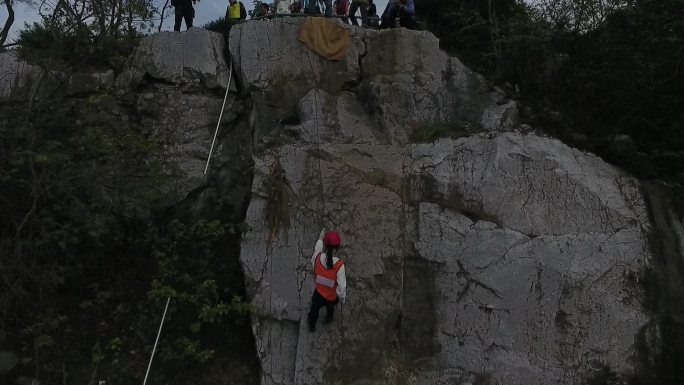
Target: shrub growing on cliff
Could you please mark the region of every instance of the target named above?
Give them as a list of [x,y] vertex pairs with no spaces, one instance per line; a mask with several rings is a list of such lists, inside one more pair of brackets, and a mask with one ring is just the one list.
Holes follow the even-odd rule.
[[432,142],[441,138],[451,138],[456,139],[479,131],[479,129],[466,122],[449,122],[439,121],[416,128],[411,135],[412,142]]
[[104,379],[108,384],[129,383],[142,379],[166,297],[173,298],[156,364],[155,378],[166,383],[183,383],[225,357],[225,345],[249,343],[249,336],[236,335],[230,331],[245,320],[250,307],[241,301],[241,272],[225,258],[245,227],[183,215],[172,208],[172,189],[164,147],[169,139],[147,135],[109,111],[113,100],[107,95],[95,95],[79,100],[43,100],[32,106],[0,106],[0,285],[0,339],[3,349],[19,354],[21,361],[12,376],[26,375],[45,383],[87,383]]
[[[467,65],[495,81],[519,86],[520,94],[515,95],[537,111],[526,118],[539,128],[544,128],[569,140],[577,133],[585,134],[589,139],[583,143],[577,143],[641,177],[662,178],[684,185],[684,151],[684,113],[684,72],[680,69],[684,54],[684,3],[680,1],[641,0],[635,1],[582,1],[576,0],[531,2],[517,0],[465,1],[426,0],[417,4],[417,13],[427,27],[439,37],[442,48],[462,59]],[[635,153],[620,152],[612,143],[618,135],[628,135],[635,141]]]
[[52,59],[59,59],[71,64],[86,64],[120,66],[122,61],[121,57],[125,57],[136,44],[142,31],[149,31],[153,23],[152,19],[157,11],[152,2],[148,0],[131,0],[123,2],[115,0],[96,1],[92,0],[68,0],[53,2],[42,0],[39,4],[40,21],[26,26],[19,34],[18,42],[21,50],[28,59],[35,62],[43,62]]
[[141,34],[136,31],[101,38],[96,41],[91,36],[82,34],[72,30],[63,30],[43,20],[26,26],[20,31],[17,41],[21,53],[29,61],[45,67],[53,67],[59,63],[71,65],[92,65],[112,67],[118,69],[123,67],[129,54],[138,44]]
[[229,24],[223,16],[217,19],[209,22],[202,27],[208,30],[219,33],[226,38],[227,38],[229,30]]

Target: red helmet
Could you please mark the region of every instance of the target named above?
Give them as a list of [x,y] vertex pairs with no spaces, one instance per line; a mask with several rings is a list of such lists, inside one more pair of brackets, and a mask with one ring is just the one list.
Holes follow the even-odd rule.
[[323,241],[324,245],[335,246],[339,246],[341,242],[339,233],[335,231],[329,231],[324,234]]

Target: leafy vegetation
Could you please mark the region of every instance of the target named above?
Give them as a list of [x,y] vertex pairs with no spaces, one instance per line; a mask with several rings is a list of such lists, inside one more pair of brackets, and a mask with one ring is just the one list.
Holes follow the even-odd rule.
[[[666,179],[681,184],[684,180],[684,136],[682,132],[684,125],[684,76],[681,67],[684,51],[684,1],[630,0],[544,0],[533,2],[514,0],[462,1],[426,0],[418,3],[418,14],[424,24],[440,38],[442,48],[458,56],[473,69],[502,84],[510,84],[510,94],[537,111],[523,117],[535,125],[569,141],[581,134],[589,140],[575,144],[597,153],[641,177]],[[621,135],[628,135],[636,145],[633,152],[619,151],[613,140]]]
[[174,205],[171,165],[163,152],[170,139],[148,135],[111,112],[113,99],[107,94],[92,94],[85,98],[65,100],[47,99],[32,105],[5,106],[0,114],[0,307],[0,342],[3,348],[19,355],[20,363],[12,372],[13,377],[24,375],[46,383],[97,383],[100,379],[111,385],[142,380],[166,298],[172,298],[157,358],[155,381],[170,383],[202,382],[207,367],[216,367],[239,366],[248,361],[231,353],[229,346],[253,346],[248,324],[249,305],[242,301],[243,285],[237,258],[239,236],[248,229],[244,224],[224,222],[235,217],[198,217]]
[[[506,92],[521,103],[524,120],[579,147],[598,153],[605,159],[644,179],[661,179],[666,181],[669,194],[679,212],[684,213],[684,76],[682,66],[684,55],[684,0],[541,0],[537,1],[505,0],[463,0],[456,2],[445,0],[425,0],[417,3],[417,12],[423,23],[440,38],[442,48],[459,57],[470,67],[501,84]],[[684,325],[676,320],[675,302],[659,298],[671,298],[670,283],[679,279],[648,279],[643,284],[651,302],[648,310],[654,317],[654,322],[643,330],[637,356],[643,367],[629,381],[634,384],[664,384],[684,378],[684,363],[681,352]],[[590,383],[617,383],[616,374],[602,368],[596,372]],[[651,241],[655,256],[663,255],[656,240]],[[560,312],[556,318],[556,325],[562,327],[566,320]]]
[[[143,32],[151,30],[155,22],[155,16],[160,13],[151,0],[130,0],[126,1],[110,0],[97,1],[91,0],[66,0],[54,2],[42,0],[35,3],[41,21],[28,24],[20,31],[17,42],[23,54],[28,60],[54,69],[55,65],[60,63],[70,65],[80,64],[101,65],[117,68],[121,67],[127,55],[137,43]],[[8,0],[6,7],[10,10],[12,1]]]
[[120,70],[124,67],[130,53],[137,45],[142,35],[135,30],[125,33],[100,39],[96,42],[87,36],[80,34],[75,31],[66,32],[44,20],[26,26],[20,32],[17,40],[21,54],[30,62],[49,68],[86,65],[103,66]]
[[202,27],[205,29],[222,34],[224,38],[227,37],[230,30],[230,25],[225,19],[225,17],[221,17],[217,19],[209,22]]
[[469,124],[465,122],[444,122],[440,121],[419,127],[412,132],[411,138],[413,142],[431,142],[441,138],[453,138],[455,139],[464,136],[472,131]]

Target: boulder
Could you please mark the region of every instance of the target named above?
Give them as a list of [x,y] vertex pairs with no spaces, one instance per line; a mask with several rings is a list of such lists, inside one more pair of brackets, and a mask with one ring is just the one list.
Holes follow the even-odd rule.
[[[229,68],[225,60],[225,42],[221,34],[198,28],[192,28],[183,32],[163,32],[143,38],[134,55],[131,65],[131,71],[137,71],[148,75],[152,78],[174,83],[191,82],[198,79],[205,86],[209,88],[220,87],[224,89],[228,86]],[[125,79],[135,79],[138,75],[132,75],[125,73]],[[127,84],[127,81],[123,81],[119,84]]]
[[267,137],[284,121],[292,116],[305,95],[315,88],[331,95],[346,91],[354,91],[360,104],[373,119],[385,140],[394,143],[407,143],[414,131],[435,122],[469,121],[483,131],[498,131],[510,129],[518,124],[517,105],[512,101],[502,104],[496,103],[504,96],[501,91],[491,89],[483,77],[469,70],[457,58],[449,57],[439,49],[438,41],[431,33],[398,29],[376,31],[352,27],[336,19],[332,21],[349,30],[350,42],[345,58],[340,61],[330,61],[318,56],[297,39],[304,18],[287,18],[258,21],[236,25],[230,33],[230,51],[238,72],[238,77],[255,102],[254,125],[256,134],[261,138]]
[[[205,178],[204,171],[223,103],[223,98],[211,95],[185,93],[171,85],[160,86],[138,95],[135,103],[136,109],[140,114],[140,123],[144,130],[164,140],[165,172],[176,181],[174,194],[179,201],[186,197],[189,193],[204,184]],[[238,114],[241,114],[244,108],[241,103],[233,97],[228,97],[221,122],[221,138],[225,135],[227,129],[237,123]],[[214,160],[224,157],[228,159],[238,159],[239,150],[233,149],[224,154],[225,147],[219,139],[216,144],[213,156]]]
[[0,52],[0,102],[21,101],[27,101],[32,95],[37,98],[49,97],[55,94],[72,96],[86,94],[104,88],[108,88],[114,85],[115,76],[113,70],[95,71],[83,71],[70,73],[55,71],[45,72],[41,67],[30,64],[23,60],[16,51]]
[[438,373],[446,373],[444,369],[463,368],[468,376],[482,371],[494,381],[508,384],[575,384],[590,380],[604,367],[627,376],[634,371],[630,358],[636,355],[635,339],[649,320],[641,307],[644,294],[635,277],[642,275],[652,257],[648,242],[649,221],[637,182],[593,156],[570,149],[559,142],[530,135],[504,134],[491,139],[470,138],[454,142],[447,140],[414,148],[415,171],[423,182],[416,195],[428,197],[428,202],[419,202],[417,254],[433,266],[437,291],[434,302],[436,354],[427,357]]
[[92,92],[101,88],[108,88],[114,86],[115,77],[113,69],[100,72],[79,72],[71,74],[66,80],[65,85],[64,93],[68,95],[78,95]]
[[[648,320],[640,305],[643,294],[631,277],[639,274],[651,257],[647,242],[648,219],[635,181],[590,155],[579,153],[551,139],[511,133],[491,138],[474,137],[422,145],[334,144],[285,145],[258,158],[252,198],[246,220],[254,231],[243,240],[241,257],[250,294],[257,311],[254,328],[263,371],[262,384],[360,383],[407,376],[416,384],[430,384],[455,378],[463,381],[482,373],[503,384],[568,384],[594,376],[594,368],[608,367],[618,373],[630,373],[636,335]],[[305,322],[312,288],[310,257],[320,227],[338,229],[343,237],[342,257],[348,265],[349,299],[334,323],[309,334]],[[523,184],[530,194],[515,198]]]
[[6,52],[0,52],[0,102],[19,101],[27,100],[32,94],[43,71],[40,67],[29,64],[19,57],[18,51],[8,51]]

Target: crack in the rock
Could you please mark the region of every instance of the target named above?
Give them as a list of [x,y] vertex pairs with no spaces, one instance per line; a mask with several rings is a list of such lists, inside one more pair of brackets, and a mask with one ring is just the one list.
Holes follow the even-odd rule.
[[456,261],[459,270],[456,274],[456,278],[464,278],[466,281],[466,285],[462,290],[457,293],[457,302],[461,302],[466,293],[470,291],[471,284],[481,287],[495,296],[500,299],[504,298],[499,294],[497,290],[472,277],[469,271],[465,268],[460,260]]

